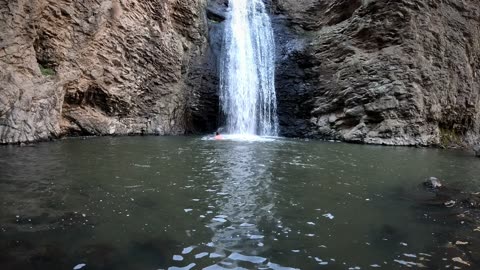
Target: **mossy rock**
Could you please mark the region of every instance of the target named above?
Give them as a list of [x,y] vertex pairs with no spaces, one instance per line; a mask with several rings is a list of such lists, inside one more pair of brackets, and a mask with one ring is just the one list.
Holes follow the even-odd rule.
[[442,147],[444,147],[457,146],[462,144],[462,140],[460,135],[456,132],[453,130],[445,129],[441,129],[440,132],[441,136],[440,139],[440,143]]
[[43,65],[39,65],[40,70],[43,76],[52,76],[56,75],[56,73],[54,69],[42,66]]

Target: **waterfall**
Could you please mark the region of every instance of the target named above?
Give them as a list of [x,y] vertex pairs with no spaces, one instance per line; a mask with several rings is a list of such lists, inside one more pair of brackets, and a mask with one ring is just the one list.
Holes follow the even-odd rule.
[[265,135],[275,136],[278,132],[278,119],[276,113],[277,106],[274,81],[275,65],[275,46],[273,32],[270,19],[262,0],[230,0],[229,6],[230,10],[227,16],[220,73],[220,88],[221,94],[220,98],[222,111],[226,118],[226,126],[227,132],[232,134]]

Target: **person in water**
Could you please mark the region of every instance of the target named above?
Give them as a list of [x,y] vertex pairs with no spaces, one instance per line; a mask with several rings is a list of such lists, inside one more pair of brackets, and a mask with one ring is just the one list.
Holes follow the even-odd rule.
[[217,140],[222,140],[223,138],[218,131],[215,133],[215,135],[214,139]]

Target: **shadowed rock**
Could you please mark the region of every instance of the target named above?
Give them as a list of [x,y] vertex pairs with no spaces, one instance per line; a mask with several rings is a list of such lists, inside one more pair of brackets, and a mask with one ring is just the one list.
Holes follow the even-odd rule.
[[476,145],[473,150],[474,150],[476,156],[479,157],[480,157],[480,145]]
[[478,142],[480,131],[480,96],[477,90],[480,86],[480,78],[477,71],[480,66],[480,20],[480,5],[478,1],[470,0],[460,2],[455,0],[440,1],[408,0],[391,1],[323,0],[273,0],[272,7],[278,16],[274,19],[278,42],[277,91],[279,98],[279,114],[283,134],[290,136],[336,139],[352,142],[394,145],[423,145],[466,146]]

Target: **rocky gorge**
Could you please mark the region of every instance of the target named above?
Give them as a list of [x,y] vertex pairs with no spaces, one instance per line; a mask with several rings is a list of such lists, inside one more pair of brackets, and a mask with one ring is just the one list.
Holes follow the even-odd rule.
[[[204,61],[207,45],[203,1],[198,0],[186,1],[111,1],[0,1],[1,17],[0,21],[1,37],[0,62],[2,87],[0,97],[0,143],[29,142],[70,135],[144,134],[183,134],[187,129],[187,105],[193,97],[192,91],[201,86],[202,77],[194,72],[196,64]],[[207,75],[202,67],[202,74]]]
[[[228,7],[228,0],[158,0],[146,2],[135,0],[48,1],[0,0],[0,75],[2,83],[0,90],[0,143],[22,143],[74,135],[171,134],[202,133],[214,131],[218,125],[218,60],[222,50],[223,24]],[[473,0],[458,1],[410,0],[267,0],[271,12],[277,46],[276,86],[281,134],[285,136],[341,140],[349,142],[393,145],[458,146],[463,147],[475,145],[480,135],[480,4]]]

